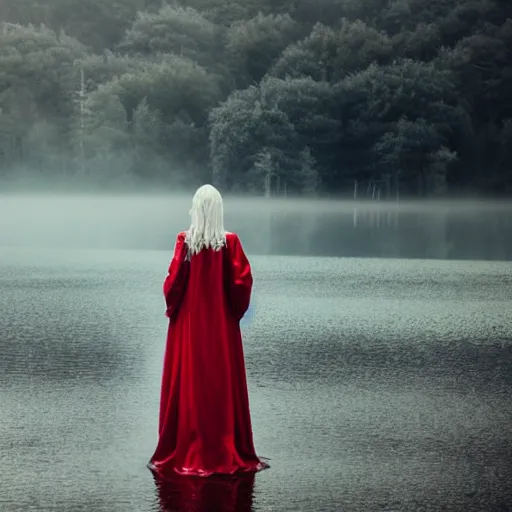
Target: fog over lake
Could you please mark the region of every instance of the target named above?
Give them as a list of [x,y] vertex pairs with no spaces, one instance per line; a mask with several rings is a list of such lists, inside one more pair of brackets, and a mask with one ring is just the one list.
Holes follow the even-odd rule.
[[[225,200],[226,228],[239,233],[248,251],[255,254],[456,259],[495,260],[512,260],[512,204],[508,202],[476,201],[430,201],[402,202],[331,200],[227,198]],[[148,249],[172,249],[176,232],[188,228],[191,196],[155,194],[127,195],[33,195],[0,195],[0,245],[7,246]]]

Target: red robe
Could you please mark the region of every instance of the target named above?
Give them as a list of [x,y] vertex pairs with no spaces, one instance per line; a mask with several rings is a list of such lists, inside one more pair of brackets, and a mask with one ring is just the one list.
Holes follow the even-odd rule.
[[174,254],[163,288],[166,300],[169,325],[164,362],[161,392],[158,445],[150,463],[151,469],[162,475],[171,471],[183,474],[202,476],[257,471],[267,466],[257,457],[254,448],[241,335],[239,322],[248,308],[252,289],[251,267],[237,235],[228,233],[226,247],[219,251],[203,250],[188,261],[184,232],[177,236]]

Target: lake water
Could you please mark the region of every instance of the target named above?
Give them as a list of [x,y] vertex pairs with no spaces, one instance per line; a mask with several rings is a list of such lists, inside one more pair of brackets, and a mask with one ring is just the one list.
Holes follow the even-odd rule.
[[512,263],[493,262],[251,256],[255,277],[253,316],[243,329],[255,442],[259,454],[270,459],[271,468],[247,480],[181,480],[162,486],[157,484],[145,466],[155,447],[161,366],[166,332],[161,285],[170,255],[168,251],[0,248],[0,511],[49,511],[140,512],[181,510],[209,512],[248,511],[512,511],[512,313]]
[[[240,235],[246,248],[251,254],[278,255],[421,258],[512,261],[512,202],[454,201],[394,202],[301,200],[284,199],[228,198],[225,202],[226,226]],[[0,193],[0,246],[50,246],[88,248],[168,250],[172,248],[175,233],[188,227],[191,195],[4,195]]]

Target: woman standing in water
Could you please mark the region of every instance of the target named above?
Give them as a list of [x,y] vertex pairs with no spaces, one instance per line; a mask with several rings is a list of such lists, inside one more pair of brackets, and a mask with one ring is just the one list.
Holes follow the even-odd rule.
[[161,390],[158,445],[148,467],[162,476],[170,472],[189,475],[204,476],[258,471],[267,467],[257,456],[254,448],[241,335],[239,323],[249,306],[252,287],[251,267],[237,235],[223,230],[223,205],[220,193],[212,186],[206,185],[198,189],[193,199],[190,230],[178,234],[168,275],[163,285],[169,323]]

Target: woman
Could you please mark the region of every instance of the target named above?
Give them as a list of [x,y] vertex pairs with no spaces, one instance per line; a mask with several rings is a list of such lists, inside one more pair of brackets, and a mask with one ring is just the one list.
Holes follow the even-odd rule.
[[171,472],[200,476],[254,472],[267,467],[256,455],[253,442],[242,342],[239,323],[249,306],[252,284],[251,268],[237,235],[225,232],[223,226],[223,207],[221,195],[213,186],[205,185],[197,190],[193,199],[190,230],[178,234],[173,257],[164,286],[169,326],[164,363],[161,394],[158,445],[150,463],[150,469],[162,475]]

